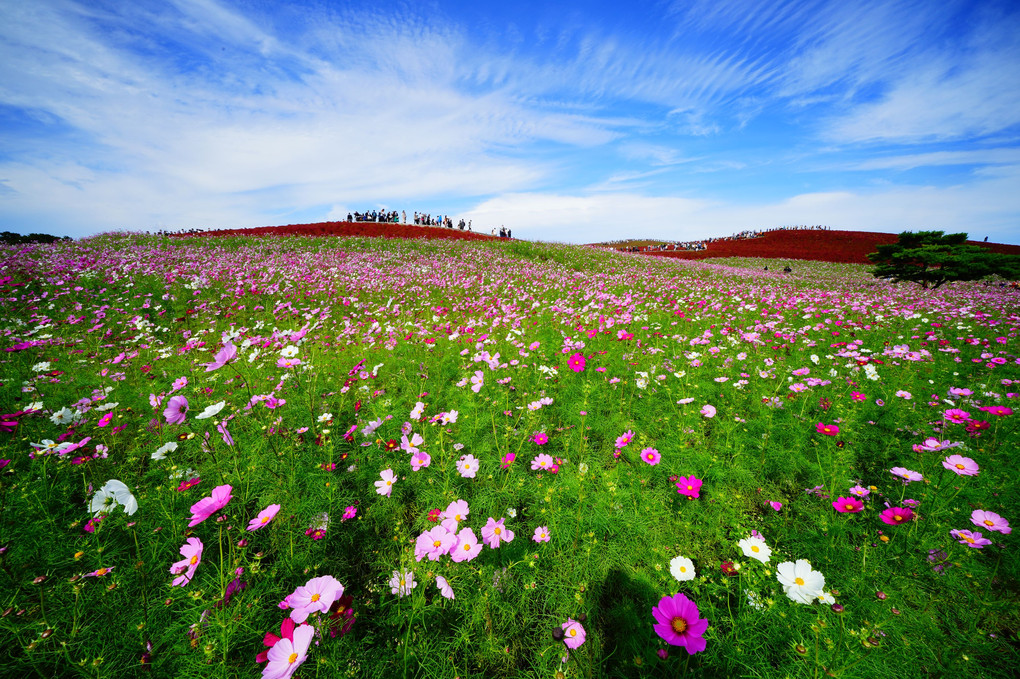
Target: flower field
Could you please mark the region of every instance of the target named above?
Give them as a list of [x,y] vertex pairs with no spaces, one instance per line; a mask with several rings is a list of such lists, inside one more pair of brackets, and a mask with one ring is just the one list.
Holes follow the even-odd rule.
[[963,282],[932,291],[874,280],[861,265],[797,261],[792,274],[764,271],[765,259],[690,261],[513,241],[419,240],[295,236],[166,238],[111,234],[81,241],[0,248],[3,346],[0,368],[0,666],[8,676],[339,677],[1011,677],[1020,663],[1020,593],[1011,524],[1020,520],[1018,427],[1020,292]]

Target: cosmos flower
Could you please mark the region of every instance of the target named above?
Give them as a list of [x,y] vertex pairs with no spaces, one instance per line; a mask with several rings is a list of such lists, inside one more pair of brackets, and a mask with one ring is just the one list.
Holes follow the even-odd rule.
[[443,597],[451,600],[455,599],[455,596],[451,586],[445,577],[441,576],[436,576],[436,585]]
[[532,539],[537,543],[545,542],[549,542],[550,538],[549,531],[547,526],[540,526],[536,528]]
[[176,395],[170,399],[163,413],[166,419],[168,424],[174,425],[184,423],[186,419],[186,414],[189,408],[187,398],[182,395]]
[[681,556],[677,556],[670,561],[670,573],[676,580],[682,582],[691,580],[696,577],[696,573],[693,562],[689,558]]
[[478,541],[472,529],[463,527],[457,535],[457,541],[450,553],[451,559],[455,562],[472,561],[482,550],[482,545]]
[[656,623],[653,628],[657,635],[669,644],[685,648],[690,656],[704,650],[707,643],[703,636],[709,621],[701,618],[696,604],[681,593],[671,596],[664,596],[652,610]]
[[189,527],[193,527],[203,522],[210,516],[224,507],[232,498],[231,492],[233,488],[229,485],[221,485],[213,489],[211,496],[203,498],[191,506],[192,517],[189,523]]
[[577,648],[583,644],[586,637],[586,633],[580,622],[568,618],[567,622],[563,623],[561,627],[563,631],[563,641],[567,648],[572,650]]
[[1004,534],[1011,534],[1011,528],[1008,521],[996,513],[989,511],[979,509],[972,511],[971,520],[974,525]]
[[575,372],[582,372],[585,368],[586,361],[584,355],[580,353],[576,353],[568,358],[568,367]]
[[770,559],[771,550],[764,540],[758,537],[748,537],[739,541],[738,545],[741,549],[746,557],[753,558],[763,563],[768,563]]
[[832,506],[840,513],[858,513],[863,510],[864,504],[859,500],[855,498],[840,497],[835,501],[832,502]]
[[482,540],[492,549],[498,548],[501,542],[508,543],[512,541],[515,534],[504,526],[504,517],[497,521],[489,517],[486,524],[482,529]]
[[288,599],[290,605],[292,609],[290,616],[295,623],[303,623],[311,613],[317,612],[326,613],[334,601],[344,594],[344,586],[332,576],[326,575],[310,579],[304,586],[298,586]]
[[456,464],[457,470],[463,478],[475,478],[475,477],[480,467],[480,461],[471,454],[468,454],[461,457]]
[[909,508],[897,507],[890,507],[881,513],[879,517],[881,521],[889,525],[899,525],[907,523],[914,519],[914,513]]
[[299,625],[293,632],[293,640],[286,638],[281,638],[267,653],[268,664],[263,670],[263,679],[286,679],[293,676],[297,669],[307,658],[308,649],[316,630],[310,625]]
[[172,586],[183,586],[189,583],[193,578],[198,565],[201,563],[201,558],[204,546],[201,540],[196,537],[190,537],[180,549],[180,553],[184,558],[171,566],[170,573],[177,576],[172,583]]
[[949,455],[942,463],[944,468],[959,475],[973,476],[979,473],[979,467],[973,459],[959,455]]
[[615,444],[615,448],[622,448],[629,444],[633,438],[633,432],[629,430],[616,439]]
[[397,479],[395,473],[390,469],[386,469],[381,472],[379,481],[374,482],[378,494],[390,497],[392,492],[392,487]]
[[116,479],[110,479],[94,495],[90,503],[90,510],[94,516],[104,513],[108,513],[113,507],[118,505],[123,506],[126,514],[133,515],[138,509],[137,501],[124,483]]
[[255,517],[250,522],[246,529],[249,532],[261,529],[269,523],[276,515],[282,506],[278,504],[270,504]]
[[654,466],[660,463],[661,456],[655,448],[648,447],[641,451],[641,459],[648,464]]
[[950,535],[959,542],[971,548],[980,549],[987,545],[991,544],[991,541],[983,537],[979,531],[961,530],[955,529],[950,531]]
[[395,570],[389,582],[391,589],[391,593],[402,597],[408,595],[418,584],[414,579],[414,575],[413,571],[401,571]]
[[829,436],[834,436],[838,434],[840,430],[837,424],[825,424],[821,422],[817,422],[816,429],[817,433],[823,434]]
[[800,559],[795,562],[783,562],[777,568],[777,578],[789,598],[797,603],[810,604],[823,592],[825,580],[821,573],[813,570],[809,561]]
[[893,475],[900,477],[906,485],[906,483],[923,480],[923,476],[918,472],[913,471],[900,467],[894,467],[889,470]]
[[702,486],[702,480],[692,476],[688,477],[680,476],[676,482],[677,492],[690,498],[695,499],[700,497],[700,489]]

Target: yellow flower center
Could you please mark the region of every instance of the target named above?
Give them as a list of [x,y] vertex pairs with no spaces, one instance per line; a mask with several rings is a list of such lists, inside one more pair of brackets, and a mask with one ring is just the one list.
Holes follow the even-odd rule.
[[755,545],[752,545],[751,547],[751,551],[755,553],[761,552],[759,546]]
[[955,466],[956,468],[961,470],[965,469],[965,465],[958,463]]
[[469,544],[464,544],[463,549],[466,551],[470,551],[471,549],[471,545]]
[[851,503],[846,503],[845,505],[845,509],[848,510],[848,511],[853,509],[854,507],[855,506]]
[[575,628],[571,628],[569,631],[569,633],[571,637],[575,637],[577,633],[577,631]]
[[688,627],[687,623],[685,619],[681,617],[674,617],[671,621],[671,627],[673,631],[677,634],[682,634],[686,631]]
[[687,490],[693,490],[693,486],[692,485],[688,485],[687,488]]
[[494,534],[496,535],[500,535],[501,533],[501,529],[498,527],[497,526],[494,530]]
[[687,570],[685,566],[680,566],[679,570],[680,570],[681,573],[686,573],[686,569]]
[[967,543],[971,544],[975,543],[975,542],[974,538],[967,536],[965,536],[961,535],[961,536]]
[[804,578],[797,577],[794,581],[798,586],[803,586],[806,582],[802,579]]
[[311,596],[311,601],[314,602],[318,602],[321,597],[320,593],[316,593]]
[[296,661],[298,657],[298,653],[293,653],[289,656],[288,660],[288,664],[292,664]]
[[106,568],[101,568],[95,572],[97,576],[101,576],[105,575],[108,571]]
[[988,519],[985,519],[983,522],[985,525],[990,527],[994,525],[994,522]]
[[894,520],[898,522],[902,521],[904,517],[901,515],[898,514],[893,516]]
[[266,516],[261,519],[261,523],[264,524],[268,523],[270,521],[270,517]]
[[198,556],[196,555],[192,557],[191,558],[189,562],[192,565],[196,564],[198,561]]
[[441,546],[441,541],[439,540],[435,540],[433,544],[435,548],[437,548]]

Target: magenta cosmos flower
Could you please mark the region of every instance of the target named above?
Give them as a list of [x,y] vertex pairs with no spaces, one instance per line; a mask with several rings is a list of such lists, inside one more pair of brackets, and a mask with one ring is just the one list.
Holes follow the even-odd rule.
[[213,489],[211,496],[203,498],[193,505],[191,507],[192,516],[188,527],[193,527],[206,520],[210,516],[221,509],[230,501],[232,497],[231,492],[233,488],[229,485],[221,485]]
[[819,421],[816,426],[816,431],[821,434],[829,436],[834,436],[838,434],[840,430],[836,424],[825,424]]
[[195,537],[190,537],[180,549],[180,553],[184,558],[171,566],[170,570],[171,574],[178,576],[172,581],[172,586],[183,586],[189,583],[193,578],[198,565],[201,563],[201,557],[204,546],[201,540]]
[[705,650],[706,642],[703,635],[708,625],[708,621],[699,617],[698,607],[681,592],[671,596],[663,597],[652,610],[656,623],[652,628],[667,644],[684,647],[690,655]]
[[501,517],[498,522],[491,517],[489,517],[486,524],[482,529],[482,537],[484,542],[492,549],[498,548],[501,542],[511,542],[515,534],[504,526],[505,519]]
[[282,506],[278,504],[271,504],[259,513],[256,517],[252,519],[247,527],[246,531],[254,531],[260,529],[272,521]]
[[702,486],[702,480],[692,476],[688,477],[680,476],[675,485],[679,494],[695,499],[700,497],[700,489]]
[[237,347],[228,341],[224,345],[222,349],[214,356],[214,361],[208,364],[203,364],[206,368],[206,372],[214,371],[223,366],[237,357]]
[[564,632],[563,641],[567,648],[572,650],[577,648],[584,643],[586,637],[586,633],[580,622],[568,618],[568,621],[561,625]]
[[575,372],[581,372],[584,370],[586,362],[584,355],[580,353],[576,353],[568,358],[568,367]]
[[184,423],[186,419],[186,414],[189,408],[187,398],[181,395],[171,397],[163,413],[166,419],[168,424],[174,425]]
[[649,447],[641,450],[641,459],[650,465],[655,466],[660,462],[661,456],[656,449]]
[[971,548],[980,549],[987,545],[991,544],[991,541],[983,537],[981,533],[976,531],[962,530],[955,529],[950,531],[950,535],[959,542]]
[[1011,528],[1008,521],[996,513],[979,509],[973,511],[971,515],[971,520],[974,525],[1004,534],[1011,534]]
[[633,432],[629,430],[615,440],[615,448],[622,448],[629,444],[633,438]]
[[303,586],[297,587],[287,600],[292,609],[289,617],[296,623],[303,623],[311,613],[316,612],[327,613],[332,603],[343,595],[344,586],[332,576],[327,575],[311,579]]
[[891,507],[882,512],[879,517],[883,522],[889,525],[898,525],[908,523],[914,518],[914,513],[909,508],[897,507]]
[[842,513],[857,513],[863,510],[864,504],[859,500],[855,498],[840,497],[838,500],[831,502],[836,511]]
[[1011,415],[1013,411],[1009,407],[993,405],[994,406],[989,406],[979,407],[978,409],[989,413],[990,414],[1002,417]]
[[549,441],[548,435],[542,432],[538,432],[534,434],[532,441],[537,445],[544,445]]
[[963,423],[970,419],[970,414],[962,409],[953,408],[945,410],[943,415],[945,420],[955,423]]
[[942,464],[944,468],[959,475],[973,476],[979,474],[979,466],[973,459],[956,454],[946,457]]

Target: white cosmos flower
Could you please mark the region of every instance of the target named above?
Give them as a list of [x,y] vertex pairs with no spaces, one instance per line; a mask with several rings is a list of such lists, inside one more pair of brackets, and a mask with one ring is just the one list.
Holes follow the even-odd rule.
[[97,516],[102,513],[109,512],[114,506],[119,505],[123,506],[126,513],[130,516],[137,511],[138,505],[136,500],[124,483],[116,479],[110,479],[93,497],[90,504],[90,511]]
[[52,414],[50,418],[55,425],[60,425],[69,424],[72,420],[74,416],[73,412],[67,407],[65,407],[60,410]]
[[695,569],[692,561],[688,558],[682,556],[678,556],[670,561],[670,572],[676,580],[681,582],[691,580],[696,577]]
[[329,421],[333,418],[333,413],[324,413],[317,418],[317,422],[321,423],[325,423]]
[[739,541],[738,545],[741,549],[746,557],[753,558],[758,560],[763,563],[768,563],[770,559],[771,550],[762,538],[749,537]]
[[167,453],[175,451],[178,447],[177,442],[168,442],[155,451],[151,456],[151,459],[158,460],[165,459]]
[[47,371],[51,369],[51,362],[41,362],[32,366],[32,371],[37,373],[41,373]]
[[796,563],[790,562],[781,563],[777,568],[777,578],[789,598],[797,603],[810,604],[817,598],[823,594],[825,579],[821,573],[812,569],[809,561],[800,558]]
[[116,408],[119,404],[119,402],[112,402],[110,403],[106,403],[95,408],[94,410],[97,412],[104,412]]
[[194,418],[200,420],[207,419],[216,415],[225,407],[225,401],[222,401],[204,408],[203,412]]
[[281,349],[280,355],[285,358],[292,358],[298,355],[299,351],[297,347],[293,345],[289,345],[282,350]]

